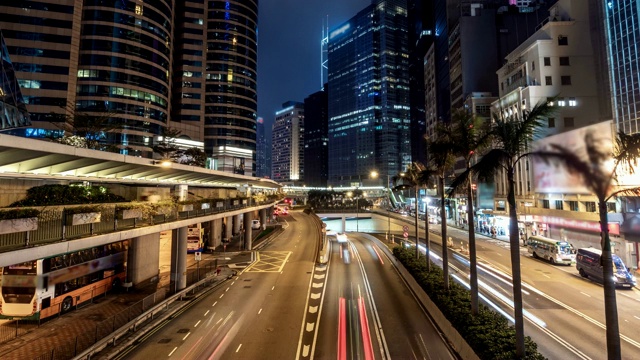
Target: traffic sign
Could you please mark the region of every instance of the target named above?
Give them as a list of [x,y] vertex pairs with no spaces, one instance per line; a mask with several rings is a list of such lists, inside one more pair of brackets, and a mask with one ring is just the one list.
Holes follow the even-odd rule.
[[409,231],[408,225],[403,225],[403,230],[404,232],[408,232],[408,229]]
[[406,238],[408,238],[408,234],[409,235],[407,231],[404,231],[403,233],[403,237]]
[[195,261],[201,261],[201,252],[195,252]]

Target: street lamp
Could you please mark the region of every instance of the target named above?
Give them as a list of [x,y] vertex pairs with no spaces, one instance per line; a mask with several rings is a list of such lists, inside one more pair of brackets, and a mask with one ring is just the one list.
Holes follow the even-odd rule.
[[[387,174],[387,181],[386,185],[388,198],[387,212],[388,216],[388,230],[386,234],[386,240],[389,240],[390,232],[390,214],[391,200],[390,191],[391,193],[390,184],[390,176],[391,175]],[[378,173],[377,171],[372,171],[370,175],[371,175],[372,178],[377,178],[379,174]]]

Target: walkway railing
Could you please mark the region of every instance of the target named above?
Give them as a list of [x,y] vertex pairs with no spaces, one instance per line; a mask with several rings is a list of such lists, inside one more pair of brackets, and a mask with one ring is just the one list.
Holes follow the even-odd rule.
[[[100,234],[111,233],[138,227],[150,226],[158,224],[199,217],[257,206],[272,204],[276,202],[281,198],[271,199],[257,203],[246,198],[230,198],[205,200],[188,205],[172,203],[159,206],[155,205],[152,212],[142,206],[139,213],[141,217],[124,219],[122,214],[124,210],[131,210],[130,203],[106,204],[90,204],[100,215],[99,222],[73,225],[70,219],[73,213],[74,206],[44,207],[38,216],[38,226],[36,230],[0,234],[0,253],[30,247],[86,237]],[[148,204],[150,210],[153,204]]]

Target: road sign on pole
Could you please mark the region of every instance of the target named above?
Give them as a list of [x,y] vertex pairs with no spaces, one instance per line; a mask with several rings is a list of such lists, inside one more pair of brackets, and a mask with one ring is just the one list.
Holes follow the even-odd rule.
[[203,253],[199,252],[195,252],[195,261],[201,261],[201,254]]
[[408,234],[409,235],[407,231],[404,231],[403,233],[403,237],[406,238],[408,238]]
[[403,230],[404,232],[408,232],[409,228],[408,225],[403,225]]

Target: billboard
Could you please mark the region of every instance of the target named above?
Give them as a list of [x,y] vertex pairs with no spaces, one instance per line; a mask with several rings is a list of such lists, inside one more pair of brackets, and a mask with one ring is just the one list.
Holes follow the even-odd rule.
[[[535,142],[532,151],[554,151],[553,145],[559,145],[574,153],[581,159],[597,166],[607,166],[612,164],[613,140],[613,132],[611,120],[544,138]],[[560,193],[587,194],[591,193],[586,187],[581,175],[568,170],[562,161],[553,161],[547,162],[539,158],[532,158],[534,179],[533,184],[535,193]]]

